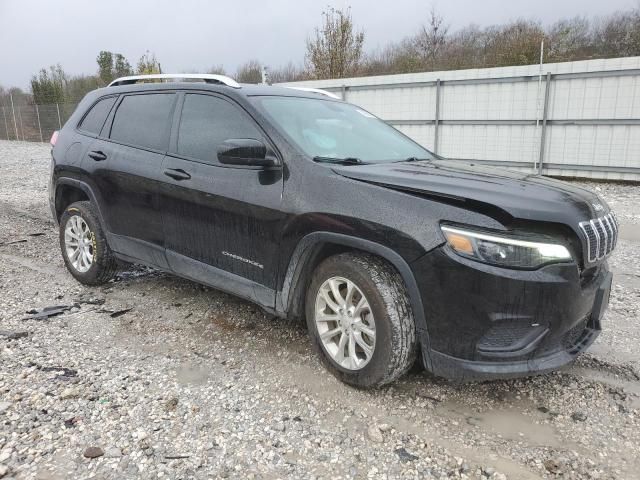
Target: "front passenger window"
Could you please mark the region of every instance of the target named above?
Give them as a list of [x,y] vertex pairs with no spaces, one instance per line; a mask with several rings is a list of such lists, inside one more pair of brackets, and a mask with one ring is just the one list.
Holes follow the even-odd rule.
[[217,149],[219,144],[231,138],[249,138],[262,140],[263,136],[250,118],[237,107],[225,100],[213,96],[197,94],[187,94],[185,97],[177,139],[177,152],[182,155],[213,164],[217,164]]

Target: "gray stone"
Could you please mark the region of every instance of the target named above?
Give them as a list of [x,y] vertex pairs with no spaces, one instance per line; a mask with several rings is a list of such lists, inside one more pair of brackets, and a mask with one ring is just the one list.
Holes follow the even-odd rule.
[[576,422],[583,422],[587,420],[587,416],[585,413],[581,412],[574,412],[571,416],[572,420],[573,420]]
[[63,391],[60,396],[60,398],[64,400],[67,399],[71,399],[76,398],[80,396],[80,393],[78,389],[73,387],[69,387],[64,390]]
[[414,461],[419,459],[419,457],[410,453],[403,447],[395,450],[395,452],[398,456],[401,462],[409,462]]
[[377,425],[373,424],[368,428],[367,432],[368,438],[373,441],[377,443],[381,443],[384,439],[382,433]]
[[100,457],[104,455],[104,451],[99,447],[92,446],[87,448],[86,448],[83,454],[83,456],[87,458],[91,458],[91,459]]

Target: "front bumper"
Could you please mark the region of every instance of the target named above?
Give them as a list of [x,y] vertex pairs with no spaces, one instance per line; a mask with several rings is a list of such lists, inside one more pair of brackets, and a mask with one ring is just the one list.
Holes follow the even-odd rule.
[[601,320],[608,303],[612,275],[608,270],[606,261],[582,273],[574,263],[550,265],[535,271],[510,270],[486,265],[459,257],[445,246],[426,255],[412,265],[422,296],[427,326],[427,331],[422,333],[423,360],[428,369],[437,375],[460,381],[516,377],[541,373],[556,369],[571,362],[593,342],[601,331]]

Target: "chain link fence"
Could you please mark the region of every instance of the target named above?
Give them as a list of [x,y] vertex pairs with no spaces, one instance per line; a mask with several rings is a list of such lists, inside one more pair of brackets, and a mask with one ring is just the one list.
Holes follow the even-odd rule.
[[9,105],[0,105],[0,140],[10,140],[40,142],[47,142],[51,137],[54,131],[61,129],[64,124],[75,110],[77,103],[69,103],[14,105],[10,101]]

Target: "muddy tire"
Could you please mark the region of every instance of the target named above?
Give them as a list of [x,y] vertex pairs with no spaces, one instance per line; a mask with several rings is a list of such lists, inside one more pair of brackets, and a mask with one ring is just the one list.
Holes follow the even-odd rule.
[[66,208],[61,217],[60,222],[59,238],[62,255],[66,266],[70,273],[82,284],[92,286],[103,284],[112,279],[117,270],[117,262],[107,243],[106,238],[93,205],[88,201],[80,201],[72,204]]
[[372,255],[356,253],[344,253],[329,258],[320,264],[313,275],[306,296],[306,316],[308,329],[312,342],[324,365],[341,381],[357,387],[375,387],[392,382],[407,372],[415,362],[417,346],[415,324],[406,288],[398,272],[381,258]]

